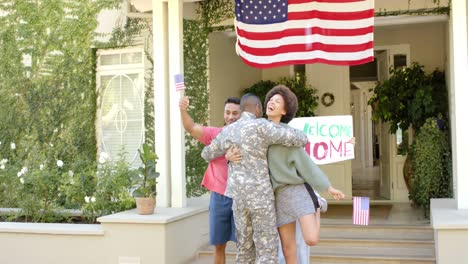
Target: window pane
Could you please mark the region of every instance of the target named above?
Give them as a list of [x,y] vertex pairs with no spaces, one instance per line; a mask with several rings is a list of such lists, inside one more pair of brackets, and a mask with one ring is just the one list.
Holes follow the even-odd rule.
[[408,130],[404,130],[404,131],[400,128],[398,128],[396,132],[396,139],[397,151],[397,155],[406,155],[408,151]]
[[126,160],[133,165],[138,166],[138,150],[142,142],[144,134],[144,119],[142,95],[135,86],[137,84],[131,78],[135,79],[139,76],[136,74],[129,75],[115,75],[104,90],[102,106],[102,141],[104,149],[110,156],[112,160],[117,160],[122,151],[124,151]]
[[406,54],[398,54],[394,55],[394,65],[395,69],[401,68],[402,67],[406,67],[407,65],[407,58]]
[[120,54],[113,54],[109,55],[101,55],[100,58],[100,64],[103,65],[116,65],[120,64]]
[[353,81],[373,81],[378,79],[378,73],[377,60],[375,59],[371,62],[369,62],[365,64],[350,66],[350,80]]
[[295,74],[305,74],[305,64],[296,64],[298,65],[294,65],[293,68]]
[[141,63],[142,61],[142,53],[140,52],[135,52],[133,53],[126,53],[122,54],[122,64],[132,64]]

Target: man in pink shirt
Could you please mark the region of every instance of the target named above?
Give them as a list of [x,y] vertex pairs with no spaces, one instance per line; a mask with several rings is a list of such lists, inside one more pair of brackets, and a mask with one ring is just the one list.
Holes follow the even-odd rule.
[[[227,160],[222,156],[210,161],[201,184],[211,192],[210,197],[209,215],[210,237],[210,244],[215,245],[214,264],[225,264],[225,249],[228,241],[236,241],[235,234],[235,228],[232,210],[232,199],[228,197],[224,196],[227,182],[227,170],[228,172]],[[180,100],[179,104],[183,126],[188,133],[205,145],[210,145],[211,141],[219,134],[223,128],[203,126],[195,123],[188,113],[187,110],[189,106],[189,98],[186,96]],[[240,116],[240,102],[239,98],[229,98],[225,101],[224,116],[225,125],[228,125],[236,121]]]

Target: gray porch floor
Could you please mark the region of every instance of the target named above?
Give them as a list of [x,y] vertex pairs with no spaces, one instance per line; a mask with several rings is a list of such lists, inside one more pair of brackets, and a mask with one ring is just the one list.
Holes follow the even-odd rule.
[[[424,217],[424,213],[420,208],[416,208],[409,203],[394,203],[390,201],[380,200],[371,200],[370,215],[370,225],[430,225],[430,220]],[[352,206],[351,201],[345,201],[343,202],[330,202],[329,206],[329,210],[321,215],[322,223],[329,224],[352,224]]]

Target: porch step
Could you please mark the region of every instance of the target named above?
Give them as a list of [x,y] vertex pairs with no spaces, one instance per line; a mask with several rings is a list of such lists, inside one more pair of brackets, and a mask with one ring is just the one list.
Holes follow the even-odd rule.
[[[435,254],[433,232],[432,228],[428,225],[382,225],[356,226],[344,224],[331,224],[323,223],[321,229],[321,238],[318,246],[311,247],[310,263],[319,264],[331,263],[342,264],[348,263],[353,264],[398,264],[402,263],[415,264],[430,264],[435,263]],[[213,259],[213,247],[207,246],[199,250],[198,259],[194,263],[199,264],[212,263]],[[229,243],[227,249],[227,263],[234,263],[236,252],[236,248],[234,243]]]
[[321,231],[320,236],[321,240],[328,238],[335,239],[364,239],[395,240],[406,240],[429,241],[434,241],[434,236],[432,226],[426,224],[422,225],[390,225],[380,224],[364,226],[359,226],[347,224],[329,224],[324,221],[323,220],[320,231]]

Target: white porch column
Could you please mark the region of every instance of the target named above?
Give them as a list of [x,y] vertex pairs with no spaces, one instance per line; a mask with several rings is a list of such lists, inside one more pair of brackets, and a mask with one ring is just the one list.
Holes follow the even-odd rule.
[[[337,66],[322,64],[307,64],[305,70],[307,79],[310,84],[317,89],[320,96],[326,92],[332,92],[335,96],[336,99],[334,104],[329,107],[319,106],[315,112],[318,116],[325,115],[350,115],[350,90],[349,67],[345,66]],[[329,175],[334,175],[332,182],[333,186],[343,191],[347,197],[352,197],[352,176],[351,161],[345,161],[336,163],[319,166]],[[324,194],[329,198],[328,194]]]
[[153,14],[152,12],[154,68],[154,87],[155,145],[156,154],[159,158],[157,168],[160,173],[157,186],[157,206],[164,207],[171,207],[171,179],[169,137],[169,118],[168,114],[169,108],[168,78],[169,74],[168,67],[168,59],[167,52],[168,48],[167,41],[167,3],[163,0],[152,0]]
[[455,197],[458,209],[468,209],[468,162],[466,162],[466,151],[468,148],[468,122],[466,122],[466,113],[468,110],[468,105],[466,101],[468,97],[467,77],[468,71],[468,49],[467,18],[468,14],[466,1],[460,0],[456,0],[451,2],[450,37],[450,82],[451,86],[450,95],[450,109],[452,136],[453,166],[453,170]]
[[183,73],[183,0],[170,0],[168,3],[168,11],[169,57],[169,74],[170,80],[169,99],[170,141],[171,177],[171,203],[172,207],[186,207],[186,187],[185,164],[185,145],[184,132],[182,126],[179,107],[178,105],[181,96],[183,96],[183,92],[176,92],[174,78],[175,74]]

